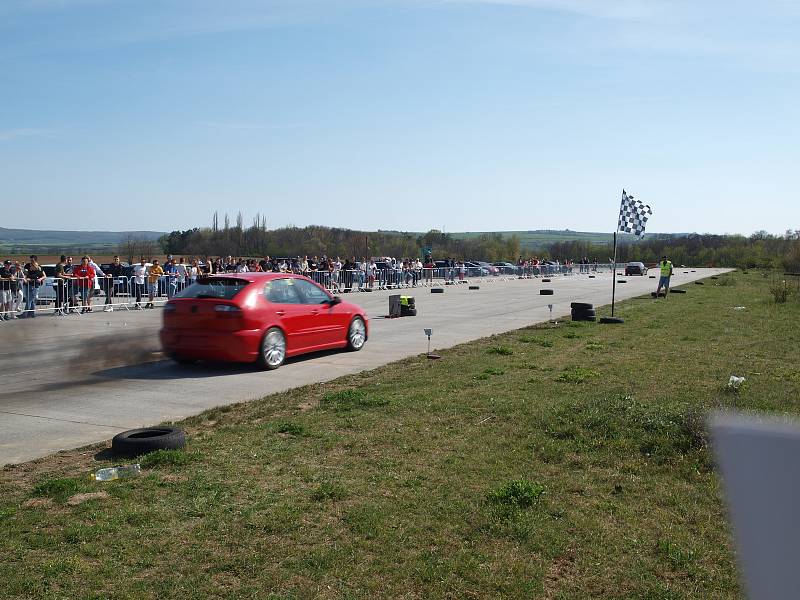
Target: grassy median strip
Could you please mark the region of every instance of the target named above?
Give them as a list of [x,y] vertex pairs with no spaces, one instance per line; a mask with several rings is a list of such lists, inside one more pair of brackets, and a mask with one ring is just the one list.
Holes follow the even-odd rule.
[[[719,406],[797,414],[800,385],[797,357],[799,302],[774,303],[767,278],[754,272],[726,275],[663,301],[640,297],[618,305],[626,324],[563,323],[533,327],[445,350],[441,361],[415,357],[364,374],[207,412],[183,423],[190,437],[185,452],[160,452],[144,459],[141,477],[104,483],[91,482],[87,474],[106,463],[92,459],[96,448],[67,453],[1,471],[0,483],[0,598],[205,598],[209,597],[310,598],[740,598],[729,530],[704,426],[705,412]],[[736,391],[726,385],[731,374],[747,377]]]

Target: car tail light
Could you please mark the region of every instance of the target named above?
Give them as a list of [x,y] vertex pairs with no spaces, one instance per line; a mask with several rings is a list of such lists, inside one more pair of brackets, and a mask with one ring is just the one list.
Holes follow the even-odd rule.
[[240,308],[236,306],[232,305],[223,304],[215,305],[214,310],[218,315],[223,316],[239,316],[242,312]]

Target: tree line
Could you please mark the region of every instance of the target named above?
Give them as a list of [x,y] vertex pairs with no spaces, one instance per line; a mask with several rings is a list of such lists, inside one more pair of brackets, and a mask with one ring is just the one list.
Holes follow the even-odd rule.
[[240,213],[232,224],[226,214],[221,225],[215,213],[211,227],[172,232],[159,238],[159,243],[164,253],[177,255],[255,257],[271,256],[276,257],[316,256],[363,257],[391,256],[398,258],[422,258],[424,249],[430,248],[434,258],[478,259],[494,261],[514,259],[520,254],[520,243],[517,236],[505,237],[498,233],[486,234],[467,239],[459,239],[434,229],[422,234],[387,231],[370,232],[314,225],[300,228],[292,226],[271,230],[267,229],[265,219],[257,215],[251,225],[245,227]]
[[[539,248],[522,248],[518,236],[489,233],[463,238],[436,230],[421,234],[387,231],[371,232],[315,225],[304,227],[291,226],[269,230],[264,217],[257,214],[250,225],[245,226],[240,212],[232,222],[226,214],[221,221],[215,212],[211,227],[172,232],[161,237],[156,244],[142,240],[128,239],[120,247],[120,255],[134,261],[143,256],[147,259],[159,249],[165,254],[196,256],[276,257],[313,256],[365,257],[392,256],[397,258],[422,256],[429,247],[434,259],[449,258],[515,262],[519,257],[578,261],[584,258],[602,263],[610,261],[613,253],[613,244],[584,241],[568,241],[551,243]],[[654,264],[665,254],[677,265],[718,266],[749,268],[775,268],[800,272],[800,230],[787,230],[784,235],[773,235],[761,230],[750,236],[702,234],[653,234],[640,240],[629,235],[618,236],[617,258],[618,262],[641,261]]]
[[[655,263],[663,256],[667,255],[674,264],[681,265],[750,268],[783,269],[794,272],[800,272],[800,230],[787,230],[784,235],[778,236],[762,231],[757,232],[750,236],[699,234],[677,235],[652,235],[638,241],[630,236],[618,236],[617,257],[618,262],[641,261],[647,263]],[[578,259],[584,257],[600,262],[609,261],[613,253],[613,244],[596,244],[575,241],[550,244],[544,253],[546,257]]]

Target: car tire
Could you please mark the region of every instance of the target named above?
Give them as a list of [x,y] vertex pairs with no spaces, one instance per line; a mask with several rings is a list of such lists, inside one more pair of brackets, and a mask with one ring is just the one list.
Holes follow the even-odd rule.
[[475,285],[470,285],[469,287],[468,285],[468,290],[479,290],[480,288],[479,286]]
[[180,365],[192,365],[196,363],[197,359],[190,358],[183,356],[177,355],[172,357],[173,360]]
[[594,308],[593,304],[589,303],[579,302],[572,302],[569,307],[574,310],[590,310]]
[[542,282],[544,283],[548,283],[552,281],[551,280],[550,278],[542,278]]
[[554,295],[554,291],[551,289],[540,289],[540,292],[539,290],[540,295]]
[[[352,320],[348,328],[347,341],[347,348],[351,351],[358,351],[362,349],[367,339],[366,332],[366,326],[362,318],[356,315]],[[415,315],[417,309],[413,309]]]
[[431,293],[444,293],[444,288],[432,288],[431,291]]
[[598,320],[602,324],[620,324],[624,323],[624,319],[615,317],[602,317]]
[[286,356],[286,339],[285,335],[281,329],[277,327],[271,327],[264,335],[261,343],[258,361],[261,367],[268,370],[273,370],[278,368],[284,363]]
[[680,289],[670,289],[670,294],[685,294],[687,293],[686,290]]
[[173,427],[153,427],[128,430],[113,436],[111,449],[113,456],[131,458],[164,449],[182,449],[185,445],[185,434],[183,430]]
[[618,284],[622,284],[627,283],[627,280],[623,279],[616,280]]

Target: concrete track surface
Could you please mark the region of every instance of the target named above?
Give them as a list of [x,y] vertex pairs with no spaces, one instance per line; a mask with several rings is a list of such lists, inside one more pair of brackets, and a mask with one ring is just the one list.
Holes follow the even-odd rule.
[[[48,315],[33,319],[0,323],[0,361],[4,375],[0,396],[0,464],[24,462],[61,450],[106,440],[123,430],[184,418],[212,407],[254,399],[302,385],[326,381],[373,368],[426,351],[427,341],[422,328],[433,328],[432,347],[438,349],[541,322],[551,317],[547,305],[552,302],[554,318],[568,315],[571,301],[591,302],[597,307],[611,303],[612,277],[607,272],[591,279],[586,275],[555,277],[547,284],[538,279],[482,280],[479,290],[469,290],[466,284],[446,286],[444,294],[432,294],[428,288],[414,288],[400,292],[415,296],[418,316],[387,320],[389,291],[344,294],[342,298],[365,307],[370,318],[370,339],[360,353],[330,352],[291,359],[277,371],[265,372],[248,365],[204,364],[182,366],[160,357],[157,335],[161,320],[161,310],[100,312],[79,316],[56,317]],[[646,277],[626,277],[627,283],[617,285],[617,301],[654,291],[657,280]],[[678,269],[672,281],[674,287],[727,271],[723,269]],[[553,296],[539,295],[541,287],[554,289]],[[692,296],[687,294],[667,301],[684,301]]]

